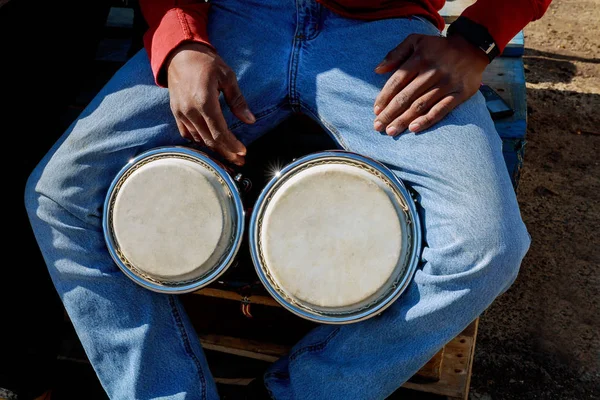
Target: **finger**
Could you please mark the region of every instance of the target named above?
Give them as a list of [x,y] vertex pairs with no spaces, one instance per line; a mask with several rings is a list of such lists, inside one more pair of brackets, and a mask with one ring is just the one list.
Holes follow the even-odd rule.
[[390,72],[399,66],[407,60],[414,51],[414,47],[416,43],[418,35],[411,34],[399,45],[388,53],[385,57],[383,61],[375,67],[375,72],[381,74],[385,73]]
[[403,89],[417,76],[419,71],[418,65],[414,60],[409,59],[392,74],[376,98],[374,105],[374,114],[379,115],[383,109],[385,109],[393,98]]
[[246,156],[246,148],[229,130],[221,109],[217,96],[211,96],[206,105],[201,111],[214,140],[220,143],[228,150],[240,156]]
[[225,100],[233,114],[242,121],[249,124],[256,122],[256,118],[250,110],[248,105],[240,89],[235,75],[232,72],[231,75],[223,85],[221,89],[223,93]]
[[189,140],[197,142],[199,141],[203,143],[201,136],[196,132],[192,125],[186,119],[185,123],[184,120],[176,119],[176,123],[179,131],[182,137]]
[[433,87],[415,100],[414,100],[408,109],[388,125],[386,131],[390,136],[395,136],[405,131],[412,122],[419,117],[425,114],[446,95],[448,94],[448,89],[442,89],[439,87]]
[[431,108],[428,113],[416,119],[409,125],[409,129],[413,132],[419,132],[429,128],[441,120],[456,107],[463,102],[463,98],[454,94],[452,94],[445,97]]
[[217,137],[214,136],[215,134],[210,128],[207,121],[198,109],[192,121],[194,122],[194,128],[198,131],[207,147],[221,155],[228,161],[240,166],[244,164],[244,157],[233,152],[222,142],[222,138],[217,133]]
[[[385,128],[395,119],[407,110],[416,99],[428,90],[438,83],[436,75],[434,71],[423,74],[420,75],[409,83],[406,87],[393,97],[393,98],[381,112],[377,117],[374,123],[374,130],[381,131]],[[388,132],[388,134],[394,134],[395,132]]]

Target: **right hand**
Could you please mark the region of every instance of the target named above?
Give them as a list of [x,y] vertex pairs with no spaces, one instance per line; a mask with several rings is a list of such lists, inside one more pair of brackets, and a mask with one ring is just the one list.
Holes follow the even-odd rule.
[[228,161],[240,166],[244,164],[246,152],[246,148],[233,134],[228,128],[219,103],[219,96],[222,91],[226,102],[234,115],[242,121],[249,124],[255,123],[256,119],[250,110],[239,88],[235,74],[225,63],[211,47],[200,43],[190,43],[179,46],[171,57],[167,67],[167,75],[171,109],[175,117],[178,128],[182,137],[201,143],[220,154]]

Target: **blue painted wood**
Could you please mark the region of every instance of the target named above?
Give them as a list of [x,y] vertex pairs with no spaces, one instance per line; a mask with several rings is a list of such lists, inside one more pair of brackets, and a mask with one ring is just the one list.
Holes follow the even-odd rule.
[[495,121],[495,127],[503,143],[503,154],[508,171],[515,190],[518,187],[525,149],[525,140],[527,124],[526,86],[523,62],[522,57],[499,57],[490,64],[484,73],[483,82],[495,89],[498,93],[516,112],[513,116]]
[[519,57],[499,57],[490,64],[484,73],[483,78],[483,82],[493,88],[515,111],[514,115],[510,117],[495,121],[496,128],[501,138],[524,138],[526,133],[526,123],[527,113],[526,94],[525,77],[523,63],[523,59]]
[[520,31],[508,44],[503,51],[502,56],[509,57],[521,57],[524,53],[524,35],[523,31]]

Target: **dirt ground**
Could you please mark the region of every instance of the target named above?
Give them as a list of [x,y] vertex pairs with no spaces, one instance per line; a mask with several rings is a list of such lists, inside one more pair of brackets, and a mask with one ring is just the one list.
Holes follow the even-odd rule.
[[525,57],[528,104],[528,122],[527,143],[518,193],[522,214],[532,237],[532,246],[522,266],[520,275],[511,289],[497,300],[482,317],[477,345],[471,389],[471,399],[600,399],[600,324],[599,320],[600,262],[600,39],[600,0],[554,0],[544,17],[528,26],[525,31]]

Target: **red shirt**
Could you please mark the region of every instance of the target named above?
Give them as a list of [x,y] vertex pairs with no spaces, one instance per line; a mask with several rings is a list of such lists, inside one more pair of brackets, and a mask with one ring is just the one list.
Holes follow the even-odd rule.
[[[144,38],[144,44],[149,56],[154,75],[159,85],[166,86],[163,78],[159,79],[162,68],[170,52],[183,42],[193,41],[210,44],[206,28],[210,4],[200,0],[139,0],[141,10],[149,26]],[[464,11],[461,15],[485,27],[494,39],[501,52],[510,40],[531,21],[541,18],[552,0],[479,0]],[[416,15],[425,17],[434,23],[442,31],[444,27],[444,21],[439,13],[446,0],[316,0],[340,15],[357,19],[372,20]]]

